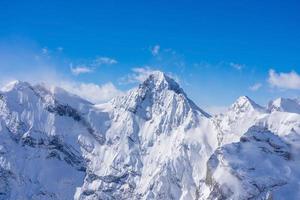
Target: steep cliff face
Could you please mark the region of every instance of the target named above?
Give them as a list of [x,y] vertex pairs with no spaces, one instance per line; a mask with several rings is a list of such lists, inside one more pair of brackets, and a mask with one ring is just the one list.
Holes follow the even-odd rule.
[[82,124],[78,123],[81,119],[81,114],[76,110],[66,104],[56,99],[56,94],[45,88],[40,86],[34,87],[24,82],[13,82],[2,91],[0,102],[0,138],[1,160],[0,164],[1,172],[1,187],[0,187],[2,199],[68,199],[73,198],[76,187],[81,185],[86,165],[77,142],[77,135],[81,132],[87,132],[86,127]]

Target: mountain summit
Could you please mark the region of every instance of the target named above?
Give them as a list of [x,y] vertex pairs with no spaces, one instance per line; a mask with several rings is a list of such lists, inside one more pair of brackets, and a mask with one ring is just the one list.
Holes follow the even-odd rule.
[[[153,113],[161,114],[168,113],[172,115],[170,118],[173,118],[176,111],[178,117],[185,116],[190,112],[194,114],[198,114],[202,115],[206,117],[210,117],[210,115],[198,107],[194,102],[190,100],[176,81],[165,74],[165,73],[157,71],[150,75],[144,82],[140,84],[138,88],[131,90],[127,95],[120,97],[115,98],[112,102],[117,107],[125,108],[125,109],[137,114],[141,116],[145,119],[150,119]],[[167,113],[165,110],[169,110]]]
[[239,113],[253,111],[251,110],[263,111],[264,109],[264,108],[256,103],[250,98],[247,96],[241,96],[231,105],[230,109],[231,111]]
[[148,88],[156,91],[160,91],[166,89],[171,90],[177,93],[181,93],[184,94],[183,90],[182,90],[177,82],[173,79],[164,73],[159,71],[155,71],[139,86],[141,87]]

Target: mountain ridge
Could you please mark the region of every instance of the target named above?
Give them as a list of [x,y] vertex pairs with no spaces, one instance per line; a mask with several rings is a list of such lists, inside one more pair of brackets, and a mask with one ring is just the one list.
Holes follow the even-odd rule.
[[[234,149],[238,146],[252,145],[258,155],[268,155],[260,151],[260,141],[272,148],[275,153],[282,154],[276,138],[291,147],[288,151],[294,159],[298,159],[297,155],[300,131],[300,114],[280,111],[272,112],[256,103],[247,96],[242,96],[235,101],[225,114],[214,116],[209,115],[190,100],[176,81],[161,72],[156,72],[148,77],[143,83],[123,96],[114,98],[110,102],[100,105],[95,105],[60,88],[52,88],[39,84],[34,86],[28,83],[19,81],[11,83],[0,92],[0,177],[0,199],[49,199],[53,200],[60,199],[92,200],[97,199],[179,199],[183,200],[196,199],[239,199],[238,193],[244,190],[229,192],[221,186],[231,184],[230,179],[221,180],[208,176],[212,169],[211,163],[216,155],[231,160],[239,156],[239,152],[235,149],[233,155],[226,154],[227,149]],[[277,192],[284,186],[266,189],[264,199],[281,194]],[[249,174],[249,179],[241,180],[242,184],[255,179],[257,184],[263,184],[264,179],[256,179],[257,174]],[[287,183],[295,189],[296,174],[295,179]],[[293,165],[288,164],[294,174],[298,173]],[[248,192],[254,194],[256,189],[251,186]],[[232,167],[232,173],[239,173],[234,170],[242,169]],[[268,132],[266,139],[262,139],[264,132]],[[212,186],[211,179],[219,187]],[[283,173],[284,166],[277,169]],[[249,162],[241,157],[240,162]],[[269,160],[274,162],[271,154]],[[263,135],[255,135],[261,131]],[[218,166],[223,170],[223,165]]]

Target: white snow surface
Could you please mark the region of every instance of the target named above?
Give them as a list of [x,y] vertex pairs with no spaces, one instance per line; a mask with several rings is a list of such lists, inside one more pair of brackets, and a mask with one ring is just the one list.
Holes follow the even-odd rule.
[[45,85],[33,85],[20,81],[15,81],[2,88],[0,95],[0,199],[18,200],[45,199],[55,200],[142,199],[172,199],[179,200],[202,199],[287,199],[299,199],[300,183],[299,157],[300,111],[299,101],[281,98],[270,102],[267,108],[260,106],[248,97],[242,96],[224,113],[213,117],[194,104],[175,81],[161,72],[155,72],[136,88],[129,91],[126,95],[116,98],[105,104],[95,105],[60,88],[52,88]]

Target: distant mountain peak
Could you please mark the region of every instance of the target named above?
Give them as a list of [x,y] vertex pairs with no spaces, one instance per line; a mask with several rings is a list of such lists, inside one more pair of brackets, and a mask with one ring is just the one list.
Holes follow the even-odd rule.
[[7,92],[12,90],[17,89],[17,90],[27,88],[32,86],[27,82],[18,80],[13,80],[15,81],[12,81],[8,83],[3,87],[1,89],[2,91]]
[[246,103],[250,103],[252,105],[257,105],[250,97],[246,96],[241,96],[235,101],[238,103],[242,104]]
[[280,98],[278,98],[274,100],[269,102],[268,107],[268,111],[271,112],[276,111],[287,112],[296,113],[300,114],[300,104],[298,100],[298,99]]
[[164,73],[160,71],[154,71],[140,86],[140,88],[146,88],[152,90],[158,91],[158,92],[166,89],[171,90],[172,90],[177,93],[181,93],[184,94],[184,93],[179,84],[172,78]]
[[49,86],[44,83],[32,84],[28,82],[17,80],[10,82],[4,86],[1,90],[2,93],[7,93],[5,94],[11,96],[12,99],[18,99],[23,102],[25,101],[30,102],[34,101],[35,98],[42,99],[42,101],[49,103],[59,102],[65,105],[69,105],[75,108],[79,107],[79,105],[93,105],[90,102],[72,93],[71,93],[60,87],[54,86]]
[[247,96],[241,96],[230,106],[230,110],[241,111],[252,110],[263,111],[264,109],[264,108],[256,103],[250,98]]

